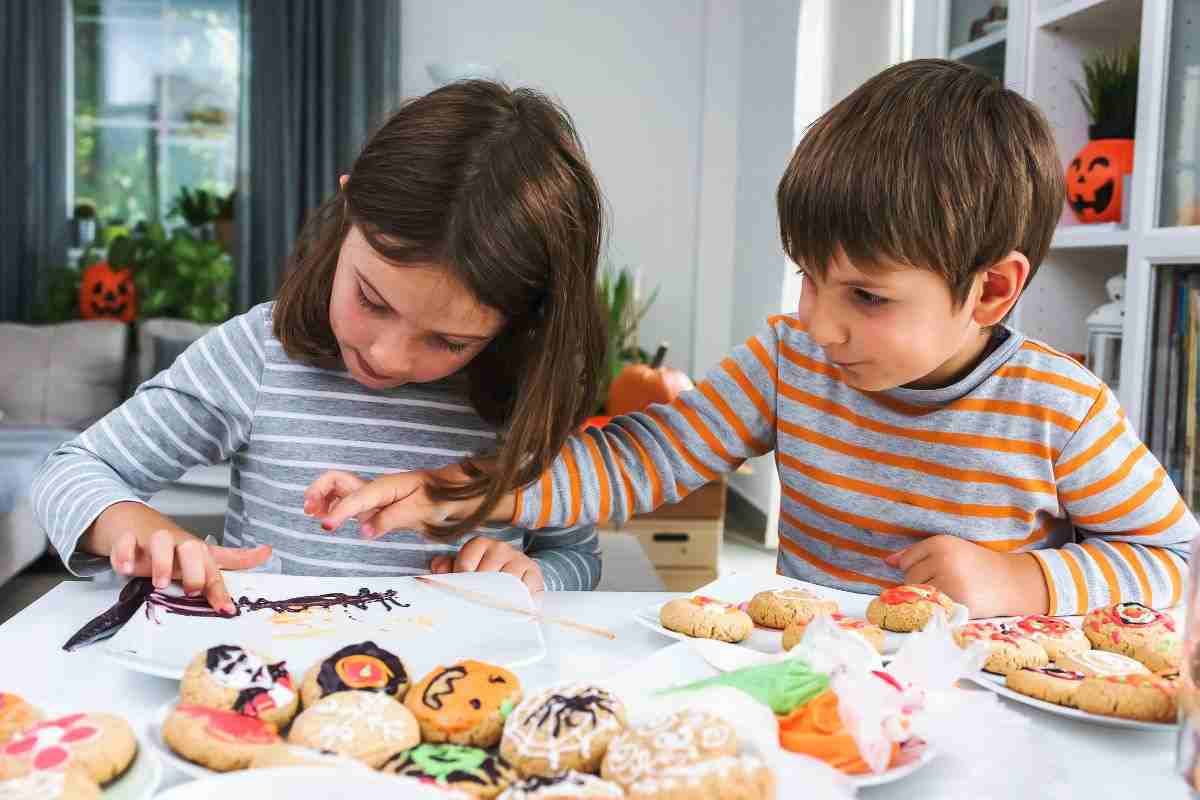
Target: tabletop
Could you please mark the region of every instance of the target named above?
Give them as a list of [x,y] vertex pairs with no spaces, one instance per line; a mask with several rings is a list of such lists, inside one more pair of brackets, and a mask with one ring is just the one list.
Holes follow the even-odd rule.
[[[1005,750],[1005,758],[981,758],[966,766],[952,758],[936,759],[927,767],[902,781],[859,791],[868,800],[918,797],[922,800],[996,796],[987,787],[1020,788],[1006,796],[1022,798],[1064,798],[1144,797],[1159,800],[1183,800],[1189,793],[1174,771],[1174,737],[1168,733],[1138,731],[1083,723],[1003,700],[1027,724],[1030,746],[1021,751]],[[177,682],[130,671],[107,659],[96,645],[67,654],[60,646],[84,623],[113,603],[115,587],[85,582],[64,582],[0,627],[0,688],[22,695],[32,703],[51,710],[111,711],[125,716],[141,732],[155,709],[177,696]],[[617,635],[613,641],[555,625],[545,625],[547,657],[540,662],[516,670],[528,691],[565,680],[596,679],[629,670],[674,642],[634,622],[633,612],[679,595],[663,593],[607,592],[547,592],[542,602],[543,612],[606,628]],[[188,778],[165,764],[164,789]],[[1003,732],[979,730],[980,743]],[[800,796],[788,790],[780,796]]]

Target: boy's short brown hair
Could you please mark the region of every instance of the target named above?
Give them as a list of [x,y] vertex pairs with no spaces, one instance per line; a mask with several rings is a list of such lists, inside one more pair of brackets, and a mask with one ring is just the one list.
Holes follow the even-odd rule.
[[887,260],[937,273],[946,281],[956,306],[966,300],[975,274],[1016,249],[1029,259],[1032,278],[1047,251],[1065,199],[1063,170],[1048,122],[1032,103],[976,69],[954,62],[929,59],[902,63],[877,74],[813,123],[796,149],[778,188],[777,203],[783,246],[794,262],[823,276],[839,247],[859,269]]

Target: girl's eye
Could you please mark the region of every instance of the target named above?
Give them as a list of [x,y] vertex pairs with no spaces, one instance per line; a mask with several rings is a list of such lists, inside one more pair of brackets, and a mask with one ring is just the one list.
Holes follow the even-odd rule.
[[360,284],[357,289],[358,303],[364,308],[373,313],[380,314],[386,313],[389,310],[387,306],[379,305],[370,300],[363,291]]
[[464,343],[456,343],[438,336],[434,336],[433,341],[438,348],[443,349],[453,354],[460,354],[468,348],[468,344]]
[[854,288],[853,293],[856,301],[863,305],[872,306],[879,306],[888,302],[887,298],[880,296],[859,288]]

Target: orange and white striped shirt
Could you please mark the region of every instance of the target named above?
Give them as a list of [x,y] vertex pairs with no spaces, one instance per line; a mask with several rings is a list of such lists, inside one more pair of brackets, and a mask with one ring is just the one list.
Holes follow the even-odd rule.
[[740,346],[696,388],[668,405],[658,405],[573,436],[548,472],[518,495],[514,524],[524,528],[557,527],[624,519],[676,500],[745,460],[775,450],[781,485],[779,573],[848,590],[874,592],[902,581],[902,574],[882,559],[922,538],[939,534],[955,535],[1000,552],[1033,552],[1044,572],[1053,614],[1078,614],[1115,601],[1137,601],[1160,608],[1180,603],[1190,543],[1199,525],[1156,459],[1139,440],[1109,388],[1076,361],[1014,331],[967,376],[949,387],[927,390],[900,388],[876,393],[850,388],[793,316],[776,316],[762,333]]

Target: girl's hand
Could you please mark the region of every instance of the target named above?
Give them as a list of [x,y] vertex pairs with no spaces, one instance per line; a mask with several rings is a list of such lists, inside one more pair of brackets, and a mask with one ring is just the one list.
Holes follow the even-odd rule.
[[109,559],[113,569],[121,575],[150,577],[156,589],[163,589],[174,579],[180,580],[187,596],[197,596],[203,593],[213,609],[232,615],[236,610],[221,576],[221,569],[237,570],[253,568],[267,561],[271,554],[271,546],[263,545],[252,549],[232,548],[209,544],[182,530],[158,529],[146,535],[130,532],[120,533],[113,541]]
[[435,475],[442,480],[451,479],[462,474],[456,465],[438,472],[418,471],[389,475],[367,482],[349,473],[334,471],[326,472],[313,482],[305,493],[304,513],[322,518],[322,527],[329,532],[335,530],[353,516],[359,521],[361,537],[375,539],[394,530],[424,530],[467,515],[477,507],[481,499],[475,498],[459,502],[441,503],[433,501],[425,490],[426,483]]
[[456,555],[437,555],[430,561],[430,569],[433,574],[443,574],[457,572],[504,572],[515,576],[522,580],[533,594],[545,591],[544,577],[539,565],[523,552],[504,542],[479,536],[470,540],[462,546]]

